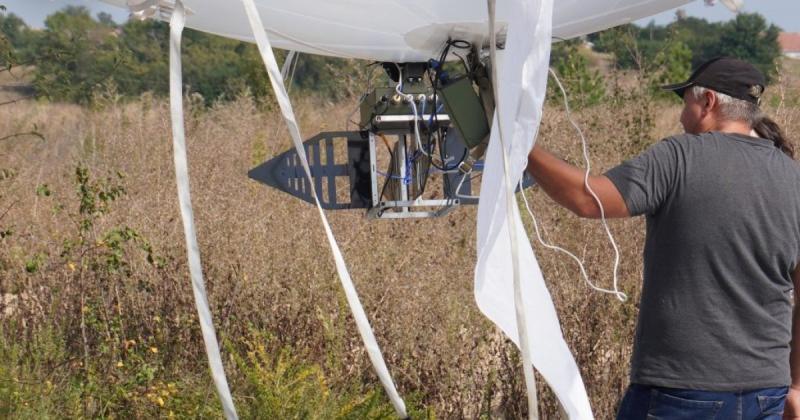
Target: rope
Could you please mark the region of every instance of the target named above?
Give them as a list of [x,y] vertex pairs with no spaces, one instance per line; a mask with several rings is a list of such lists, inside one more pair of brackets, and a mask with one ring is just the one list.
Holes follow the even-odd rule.
[[[576,130],[581,140],[583,156],[586,164],[586,170],[584,174],[584,185],[599,207],[601,214],[601,221],[615,254],[613,273],[613,290],[609,290],[597,287],[589,280],[582,263],[577,257],[567,251],[557,247],[550,249],[558,249],[565,252],[578,262],[582,273],[586,281],[592,289],[605,293],[612,293],[622,302],[627,301],[627,295],[619,291],[618,284],[618,274],[620,262],[620,251],[608,225],[605,215],[605,211],[601,201],[588,182],[591,168],[591,164],[588,149],[588,143],[582,130],[572,117],[571,111],[569,105],[567,93],[555,72],[550,67],[549,71],[554,78],[562,94],[567,115],[568,120]],[[528,210],[534,221],[534,226],[538,234],[538,229],[535,218],[529,207]],[[540,238],[540,242],[547,247],[551,247],[546,244]],[[527,207],[527,199],[525,201]]]
[[309,166],[298,124],[295,117],[292,106],[287,93],[265,29],[253,0],[242,0],[256,42],[268,73],[273,90],[275,94],[284,119],[287,125],[297,153],[303,167],[323,225],[333,256],[336,268],[345,292],[346,297],[358,329],[372,364],[399,418],[408,418],[405,405],[397,391],[371,327],[347,268],[340,250],[318,198]]
[[203,278],[199,248],[196,236],[191,203],[187,156],[186,154],[182,86],[181,40],[185,22],[185,12],[181,0],[176,0],[170,23],[170,106],[172,125],[174,161],[181,218],[183,222],[190,274],[195,302],[212,377],[223,408],[225,417],[229,420],[234,420],[238,418],[225,374]]

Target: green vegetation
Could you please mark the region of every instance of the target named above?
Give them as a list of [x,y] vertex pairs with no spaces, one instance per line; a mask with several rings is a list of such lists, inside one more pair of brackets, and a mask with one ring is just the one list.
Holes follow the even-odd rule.
[[[52,328],[45,328],[35,332],[30,342],[3,339],[0,345],[0,418],[218,418],[220,410],[213,388],[202,372],[169,372],[169,361],[153,343],[142,343],[130,338],[123,343],[102,341],[99,349],[87,363],[72,358],[65,336]],[[240,416],[246,419],[278,418],[283,419],[396,419],[394,411],[378,386],[366,390],[358,383],[344,389],[333,386],[320,366],[306,363],[295,355],[295,350],[287,347],[277,351],[269,346],[270,340],[263,334],[256,333],[243,339],[243,345],[229,348],[237,372],[244,380],[234,389]],[[87,308],[86,315],[93,327],[102,322],[92,308]],[[432,418],[431,413],[416,410],[414,418]]]
[[[123,98],[135,98],[146,92],[164,95],[168,90],[168,27],[164,22],[134,20],[118,25],[105,13],[93,18],[86,8],[70,6],[48,17],[43,31],[30,30],[15,14],[0,14],[0,64],[7,66],[36,63],[34,85],[37,96],[89,105],[99,93],[113,92]],[[776,40],[780,29],[757,14],[740,14],[727,23],[710,23],[702,19],[684,17],[664,26],[652,24],[644,27],[629,24],[588,36],[596,52],[613,54],[615,66],[624,69],[636,69],[646,75],[646,84],[653,86],[686,78],[692,67],[714,56],[727,55],[743,58],[754,63],[771,79],[775,76],[780,50]],[[246,92],[260,101],[271,101],[269,83],[256,48],[252,45],[187,29],[183,43],[184,81],[189,93],[198,93],[207,105],[219,100],[230,100]],[[306,94],[320,95],[335,100],[358,94],[363,87],[357,85],[367,74],[365,62],[308,55],[302,55],[294,70],[294,86]],[[605,81],[595,65],[587,59],[588,52],[575,40],[554,44],[552,63],[568,91],[575,94],[574,105],[579,108],[600,103],[606,95]],[[551,88],[550,97],[554,98],[555,89]]]
[[[551,64],[567,90],[573,108],[578,108],[616,101],[618,95],[628,95],[619,85],[601,72],[603,54],[610,59],[612,69],[634,72],[637,82],[631,90],[645,102],[664,99],[675,101],[676,96],[661,91],[658,86],[688,79],[692,69],[708,59],[718,56],[730,56],[742,58],[753,63],[767,75],[769,81],[775,81],[780,63],[781,54],[777,39],[780,29],[774,25],[768,25],[764,18],[757,14],[740,14],[730,21],[722,23],[710,23],[703,19],[680,16],[675,22],[665,25],[650,24],[642,28],[632,23],[589,35],[586,39],[591,42],[591,49],[575,39],[554,43],[551,58]],[[552,82],[548,87],[548,98],[555,103],[560,103],[562,99],[556,85]]]
[[[583,48],[579,40],[570,40],[554,44],[551,54],[551,66],[559,78],[569,96],[571,107],[576,109],[597,104],[604,100],[606,95],[605,81],[597,68],[591,68],[586,55],[590,52]],[[562,103],[563,96],[557,84],[551,79],[552,83],[548,83],[548,99],[557,103]]]
[[666,64],[670,67],[665,72],[669,80],[680,80],[679,75],[686,73],[686,58],[690,56],[692,68],[711,58],[719,56],[731,56],[750,61],[766,74],[769,81],[775,78],[781,53],[777,40],[780,29],[773,24],[768,24],[762,15],[757,14],[740,13],[731,21],[720,23],[710,23],[704,19],[679,16],[675,22],[663,26],[652,23],[645,27],[628,24],[590,35],[589,40],[593,42],[595,50],[613,54],[617,66],[624,69],[636,69],[648,71],[661,68]]
[[[163,96],[168,90],[168,25],[164,22],[131,20],[119,26],[105,13],[92,18],[87,8],[70,6],[47,17],[43,31],[30,30],[21,19],[12,13],[0,16],[0,64],[7,66],[36,63],[34,85],[37,95],[53,100],[89,104],[97,93],[112,90],[127,98],[135,98],[147,91]],[[208,105],[219,99],[231,99],[247,91],[258,99],[268,99],[270,91],[268,79],[255,45],[190,30],[186,30],[182,47],[184,70],[184,81],[189,93],[199,93]],[[339,98],[350,95],[352,79],[364,72],[363,63],[351,60],[302,55],[295,69],[295,86],[305,92]],[[284,56],[286,52],[278,51],[278,57]]]
[[[296,351],[288,347],[274,349],[274,340],[264,334],[256,332],[244,340],[244,355],[236,354],[234,349],[229,349],[235,354],[234,358],[237,369],[246,377],[241,392],[246,403],[242,405],[244,418],[264,418],[265,413],[271,418],[292,419],[392,419],[396,417],[393,408],[387,402],[382,389],[363,390],[360,385],[350,390],[332,387],[321,366],[307,364],[296,356]],[[427,418],[428,416],[416,416],[413,418]]]

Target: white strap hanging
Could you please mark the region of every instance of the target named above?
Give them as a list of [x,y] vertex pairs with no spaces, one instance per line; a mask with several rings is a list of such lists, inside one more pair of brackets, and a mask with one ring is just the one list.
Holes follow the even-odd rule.
[[320,204],[312,177],[299,128],[285,87],[283,83],[283,79],[275,58],[261,18],[253,0],[242,0],[255,39],[268,73],[271,84],[297,153],[303,167],[323,225],[334,259],[336,268],[339,276],[359,332],[365,345],[368,355],[379,378],[399,418],[407,418],[406,408],[402,399],[398,394],[362,305],[326,216]]
[[281,69],[281,73],[282,79],[285,83],[288,77],[296,58],[298,58],[299,53],[295,51],[289,51],[286,57],[283,65]]
[[[492,134],[485,160],[478,211],[478,258],[475,274],[475,296],[480,310],[499,327],[509,338],[520,346],[524,363],[531,415],[535,415],[536,405],[529,363],[533,365],[555,393],[570,419],[593,419],[587,394],[578,368],[561,331],[556,311],[530,243],[522,239],[527,237],[513,191],[527,164],[527,156],[534,143],[541,118],[546,87],[552,25],[553,0],[511,0],[497,3],[498,16],[505,16],[508,21],[504,51],[496,53],[498,60],[493,63],[493,71],[497,75],[496,102],[499,106],[495,113]],[[512,243],[512,229],[517,239]]]
[[225,417],[229,420],[238,419],[223,367],[218,343],[208,302],[202,271],[199,248],[196,236],[191,203],[189,177],[185,141],[182,86],[181,39],[185,23],[185,11],[181,1],[177,0],[170,21],[170,105],[172,125],[174,161],[180,210],[184,229],[192,287],[204,342],[214,384],[221,402]]
[[[515,200],[514,190],[515,184],[510,180],[508,154],[503,133],[502,118],[497,118],[495,127],[498,131],[498,138],[501,143],[505,194],[507,200],[506,207],[506,213],[511,250],[513,278],[514,303],[520,350],[522,355],[523,369],[527,392],[529,419],[533,420],[538,419],[538,402],[536,384],[530,347],[530,339],[527,326],[526,313],[521,289],[520,274],[519,253],[516,220],[514,216]],[[492,80],[494,92],[499,92],[497,76],[498,70],[496,54],[495,9],[495,0],[488,0],[489,27],[490,39],[490,54],[492,65]],[[496,101],[496,113],[501,116],[501,101]]]

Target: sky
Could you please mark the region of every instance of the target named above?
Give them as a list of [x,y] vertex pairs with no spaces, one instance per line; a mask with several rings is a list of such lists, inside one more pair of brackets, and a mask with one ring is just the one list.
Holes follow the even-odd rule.
[[[7,6],[8,11],[18,15],[31,26],[41,28],[46,16],[68,5],[79,5],[88,7],[95,15],[101,11],[111,13],[116,22],[124,22],[128,15],[127,11],[121,8],[105,4],[97,0],[0,0],[0,4]],[[745,0],[744,11],[749,12],[757,12],[765,16],[767,20],[790,32],[800,32],[800,0]],[[694,2],[682,7],[688,15],[704,18],[710,21],[723,21],[731,19],[733,15],[730,11],[720,4],[712,7],[705,6],[702,0],[695,0]],[[675,19],[675,9],[636,22],[643,25],[654,19],[657,24],[666,24]]]
[[[775,24],[788,32],[800,32],[800,0],[744,0],[744,6],[743,11],[749,13],[756,12],[761,14],[770,22]],[[682,7],[689,16],[704,18],[710,21],[726,21],[734,17],[733,13],[721,4],[710,7],[705,5],[702,0],[697,0]],[[666,24],[674,20],[676,9],[672,9],[655,16],[636,22],[645,25],[654,19],[657,24]]]

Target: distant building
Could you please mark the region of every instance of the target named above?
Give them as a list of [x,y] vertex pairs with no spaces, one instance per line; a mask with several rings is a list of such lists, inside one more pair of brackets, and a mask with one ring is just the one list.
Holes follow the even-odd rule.
[[778,41],[781,47],[784,56],[795,59],[800,59],[800,33],[790,33],[784,32],[779,34]]

